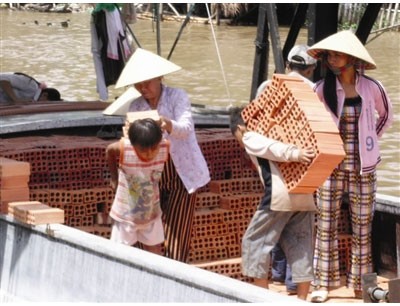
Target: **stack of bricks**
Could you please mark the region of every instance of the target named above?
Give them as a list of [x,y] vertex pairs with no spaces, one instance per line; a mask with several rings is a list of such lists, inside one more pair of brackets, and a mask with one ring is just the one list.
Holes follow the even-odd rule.
[[290,193],[313,193],[326,179],[343,159],[345,155],[341,138],[338,129],[333,121],[331,116],[308,84],[298,77],[279,74],[274,74],[271,82],[259,97],[248,104],[242,112],[242,116],[248,128],[270,138],[287,143],[293,144],[300,148],[313,147],[316,155],[312,163],[308,165],[300,163],[277,163]]
[[110,174],[105,156],[105,149],[108,144],[114,141],[108,141],[93,137],[67,136],[52,136],[46,137],[32,136],[7,139],[3,139],[0,151],[0,156],[24,162],[31,168],[30,177],[25,199],[12,197],[12,201],[27,200],[36,201],[54,208],[58,208],[64,211],[64,223],[69,226],[83,229],[93,233],[102,233],[101,235],[108,238],[110,233],[110,221],[102,216],[107,215],[114,198],[114,192],[109,185]]
[[241,274],[241,245],[242,237],[254,212],[262,196],[263,188],[257,173],[251,166],[251,160],[233,137],[229,129],[202,129],[197,132],[198,141],[209,168],[212,181],[199,191],[196,197],[195,210],[188,262],[193,265],[207,270],[247,282],[253,281]]
[[21,201],[17,202],[10,202],[8,205],[8,214],[12,216],[19,221],[25,223],[32,225],[46,224],[59,223],[64,223],[64,211],[60,209],[51,207],[40,202],[36,201]]
[[30,173],[30,165],[29,163],[3,157],[0,157],[0,213],[7,214],[8,208],[8,203],[12,201],[29,201],[29,189],[28,185]]

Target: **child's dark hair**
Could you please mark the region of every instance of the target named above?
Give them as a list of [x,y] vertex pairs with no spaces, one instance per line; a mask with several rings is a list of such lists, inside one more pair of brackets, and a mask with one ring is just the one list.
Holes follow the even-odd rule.
[[157,122],[149,118],[141,119],[136,120],[132,123],[131,123],[129,128],[128,133],[129,138],[132,145],[138,145],[144,148],[149,148],[153,147],[158,144],[159,144],[162,139],[162,132],[161,128]]
[[47,100],[50,101],[61,101],[61,96],[58,90],[54,88],[45,88],[44,90],[43,88],[41,95],[44,93],[47,93]]
[[244,107],[234,107],[230,109],[230,129],[233,135],[236,132],[238,125],[242,125],[245,126],[245,123],[241,115],[243,108]]

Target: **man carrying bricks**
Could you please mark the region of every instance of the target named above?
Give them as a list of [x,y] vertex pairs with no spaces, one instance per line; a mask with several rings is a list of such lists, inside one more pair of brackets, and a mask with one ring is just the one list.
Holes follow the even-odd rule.
[[314,278],[312,262],[313,258],[313,234],[314,228],[315,206],[312,194],[295,194],[289,193],[276,162],[293,162],[310,163],[315,156],[314,148],[300,149],[293,145],[283,143],[248,130],[241,115],[242,108],[232,108],[230,116],[230,130],[239,143],[245,149],[256,168],[264,185],[264,195],[244,235],[242,242],[242,274],[254,278],[254,284],[261,287],[268,288],[268,275],[270,264],[270,252],[278,242],[281,246],[291,267],[293,280],[297,285],[297,298],[306,300],[311,282]]
[[[302,44],[296,45],[289,51],[286,67],[288,72],[287,75],[292,76],[296,76],[300,78],[312,88],[316,85],[311,80],[314,70],[316,67],[317,60],[312,57],[307,53],[309,46]],[[290,267],[287,263],[286,257],[280,245],[278,243],[271,252],[271,262],[272,281],[281,283],[285,283],[288,294],[295,294],[297,290],[297,286],[293,282]],[[264,90],[268,84],[270,84],[271,80],[267,80],[259,85],[256,96],[257,98]]]

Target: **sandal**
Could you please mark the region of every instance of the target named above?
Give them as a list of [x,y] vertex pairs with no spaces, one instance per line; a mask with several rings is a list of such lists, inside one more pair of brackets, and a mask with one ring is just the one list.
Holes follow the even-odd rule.
[[364,291],[360,290],[355,289],[354,292],[355,299],[363,299],[363,292]]
[[323,303],[327,301],[328,299],[328,291],[324,290],[316,290],[311,293],[311,302],[314,303]]

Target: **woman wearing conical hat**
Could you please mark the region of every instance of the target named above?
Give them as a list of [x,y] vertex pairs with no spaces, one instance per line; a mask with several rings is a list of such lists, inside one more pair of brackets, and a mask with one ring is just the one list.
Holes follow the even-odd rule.
[[171,157],[165,166],[160,186],[160,197],[165,223],[165,255],[170,258],[181,261],[186,262],[188,258],[196,191],[210,181],[210,175],[206,161],[197,142],[191,110],[191,104],[187,94],[183,89],[169,87],[162,82],[163,76],[181,69],[179,66],[149,51],[138,48],[131,57],[121,74],[116,87],[133,85],[141,95],[130,104],[129,112],[153,110],[157,110],[160,117],[160,123],[170,143],[170,153]]
[[376,167],[381,159],[378,140],[391,123],[393,115],[390,101],[382,84],[370,77],[363,74],[365,70],[376,68],[376,64],[358,38],[351,31],[342,31],[328,37],[312,46],[307,52],[312,56],[320,60],[325,73],[324,78],[316,84],[315,91],[332,116],[339,129],[344,145],[346,156],[320,188],[317,193],[318,216],[317,221],[317,233],[314,260],[316,283],[320,288],[313,292],[311,298],[311,302],[325,302],[328,298],[328,293],[331,288],[340,286],[338,243],[338,221],[341,203],[344,193],[348,193],[352,230],[351,261],[347,278],[347,286],[353,288],[356,298],[362,298],[362,290],[361,279],[363,274],[373,272],[371,249],[371,234],[376,192]]

